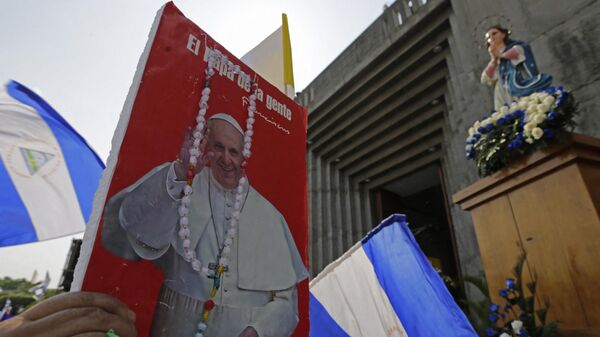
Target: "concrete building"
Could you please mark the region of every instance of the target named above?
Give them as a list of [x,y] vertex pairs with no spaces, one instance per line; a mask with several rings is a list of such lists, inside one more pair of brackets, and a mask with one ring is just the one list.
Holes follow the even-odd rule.
[[484,0],[397,0],[317,77],[296,99],[309,108],[308,145],[310,247],[311,275],[315,275],[361,238],[384,217],[395,212],[406,213],[418,241],[433,263],[457,280],[465,275],[482,276],[482,267],[471,217],[451,201],[451,195],[478,180],[475,165],[465,159],[465,142],[468,127],[493,107],[492,89],[480,84],[480,74],[489,60],[483,38],[486,29],[493,24],[511,24],[513,38],[528,41],[532,46],[540,71],[553,74],[555,84],[562,84],[571,89],[579,103],[580,112],[578,132],[600,137],[600,11],[600,2],[589,0],[560,1]]

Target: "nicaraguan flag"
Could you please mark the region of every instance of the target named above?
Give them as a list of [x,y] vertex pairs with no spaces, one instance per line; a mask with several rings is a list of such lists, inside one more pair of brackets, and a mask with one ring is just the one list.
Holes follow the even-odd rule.
[[12,309],[12,302],[10,298],[7,298],[3,307],[0,311],[0,321],[6,320],[7,319],[11,317]]
[[354,246],[340,258],[328,266],[310,283],[310,337],[337,336],[353,336],[432,337],[436,336],[455,337],[477,337],[476,333],[446,288],[443,282],[420,249],[408,227],[405,216],[394,214],[374,229],[360,242]]
[[29,289],[28,291],[33,294],[33,298],[37,301],[39,301],[45,295],[51,280],[50,276],[48,271],[47,270],[46,275],[44,281],[37,285]]
[[0,90],[0,247],[50,239],[83,231],[92,208],[93,196],[98,185],[104,165],[102,161],[86,142],[52,107],[36,94],[18,82],[12,81]]

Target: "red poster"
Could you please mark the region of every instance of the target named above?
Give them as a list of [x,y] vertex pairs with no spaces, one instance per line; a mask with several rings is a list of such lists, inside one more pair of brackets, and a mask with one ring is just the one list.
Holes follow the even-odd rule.
[[140,336],[194,336],[197,332],[205,336],[236,336],[250,327],[261,336],[308,336],[307,235],[307,188],[305,155],[307,111],[259,76],[184,16],[171,2],[159,11],[140,62],[113,141],[113,147],[84,242],[74,288],[111,294],[126,303],[137,315],[137,326]]

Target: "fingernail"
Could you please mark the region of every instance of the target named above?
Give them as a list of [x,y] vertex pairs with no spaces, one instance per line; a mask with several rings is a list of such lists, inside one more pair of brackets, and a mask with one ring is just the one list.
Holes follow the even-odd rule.
[[136,318],[136,316],[135,312],[134,312],[130,310],[128,310],[128,318],[133,322],[135,322]]

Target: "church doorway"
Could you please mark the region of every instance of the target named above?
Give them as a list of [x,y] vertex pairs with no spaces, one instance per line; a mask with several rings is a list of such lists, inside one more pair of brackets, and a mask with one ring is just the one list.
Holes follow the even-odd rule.
[[457,263],[456,243],[446,200],[441,167],[437,163],[414,172],[380,187],[373,192],[374,210],[373,214],[377,217],[375,224],[395,213],[406,214],[409,226],[416,240],[431,263],[440,273],[453,296],[457,296],[459,289],[459,269]]

